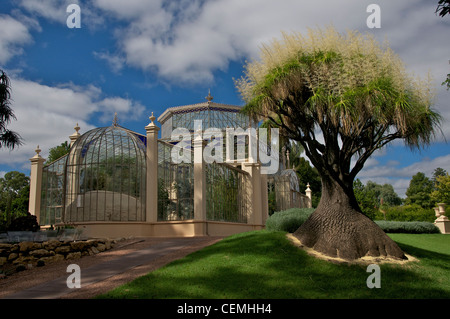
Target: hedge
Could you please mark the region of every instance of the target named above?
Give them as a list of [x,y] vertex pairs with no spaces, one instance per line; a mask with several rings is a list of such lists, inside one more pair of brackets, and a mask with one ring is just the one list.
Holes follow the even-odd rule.
[[309,217],[315,210],[312,208],[294,208],[283,211],[276,212],[269,217],[266,222],[266,229],[270,230],[279,231],[277,230],[285,231],[291,233],[295,232]]
[[387,233],[402,233],[419,234],[423,233],[427,234],[432,233],[440,233],[440,231],[434,224],[429,222],[413,221],[409,222],[393,221],[376,221],[374,222]]
[[420,221],[433,223],[436,218],[435,213],[433,209],[425,209],[418,205],[406,205],[400,206],[388,207],[384,209],[385,214],[379,211],[376,212],[375,216],[375,220],[400,221]]
[[[283,231],[290,233],[295,232],[308,218],[315,210],[312,208],[294,208],[283,211],[276,212],[269,217],[266,222],[266,230]],[[408,222],[392,221],[375,221],[375,223],[387,233],[409,233],[413,234],[428,233],[440,233],[439,229],[431,222],[415,221]]]

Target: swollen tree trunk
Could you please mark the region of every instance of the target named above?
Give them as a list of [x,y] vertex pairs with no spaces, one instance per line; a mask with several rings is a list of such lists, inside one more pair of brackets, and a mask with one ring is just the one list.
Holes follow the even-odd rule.
[[309,218],[293,235],[299,239],[304,246],[312,248],[316,251],[331,257],[336,257],[348,260],[352,260],[367,256],[377,257],[384,256],[396,259],[407,259],[403,252],[393,240],[387,236],[383,230],[369,218],[362,213],[358,205],[351,186],[345,188],[342,184],[332,180],[332,178],[322,176],[322,194],[320,202],[317,208]]

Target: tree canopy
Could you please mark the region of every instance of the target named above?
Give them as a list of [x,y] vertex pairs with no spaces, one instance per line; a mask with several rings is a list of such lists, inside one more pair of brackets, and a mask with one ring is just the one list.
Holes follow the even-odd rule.
[[436,180],[435,189],[431,194],[431,198],[436,204],[439,203],[445,203],[450,206],[450,176],[448,173],[445,175],[437,176]]
[[405,203],[408,205],[412,204],[416,204],[424,208],[433,208],[434,204],[430,196],[433,190],[434,186],[432,181],[422,172],[419,172],[413,176],[411,180],[408,188],[406,192],[407,197]]
[[[248,63],[245,67],[245,75],[235,83],[246,104],[243,111],[256,117],[268,118],[281,128],[280,132],[289,138],[301,143],[307,155],[316,168],[323,168],[337,179],[346,174],[353,180],[373,152],[396,139],[403,139],[407,146],[419,148],[430,143],[438,130],[441,116],[431,108],[430,85],[426,82],[414,79],[407,74],[401,61],[388,47],[379,45],[372,37],[353,32],[342,35],[330,27],[327,31],[318,30],[309,32],[308,37],[298,33],[284,34],[282,40],[275,40],[269,45],[262,46],[261,60]],[[324,141],[320,141],[318,137],[319,132],[324,134]],[[356,157],[357,159],[352,169],[350,161]]]
[[450,13],[450,0],[439,0],[438,5],[436,9],[436,13],[440,15],[439,16],[443,17],[448,14]]
[[67,141],[66,141],[57,146],[50,148],[49,153],[49,155],[46,161],[46,164],[52,163],[52,162],[69,153],[70,149],[70,146]]
[[28,211],[29,195],[29,177],[23,173],[16,171],[7,172],[3,177],[0,178],[0,222],[6,222],[8,225],[14,217],[18,217],[26,215]]

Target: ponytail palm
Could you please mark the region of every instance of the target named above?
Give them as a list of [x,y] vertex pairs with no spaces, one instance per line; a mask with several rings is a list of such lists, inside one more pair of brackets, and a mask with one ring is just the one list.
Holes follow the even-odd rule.
[[420,148],[431,143],[439,128],[441,117],[432,107],[429,83],[410,78],[401,61],[387,46],[380,45],[372,38],[353,31],[343,35],[330,28],[326,30],[310,31],[306,37],[298,33],[284,34],[282,40],[275,40],[268,45],[262,47],[260,60],[248,63],[245,67],[245,75],[235,83],[245,102],[244,112],[255,117],[263,117],[272,121],[280,127],[281,134],[300,143],[313,165],[317,168],[322,180],[322,197],[316,211],[295,233],[303,244],[325,254],[346,259],[356,259],[367,255],[404,258],[403,251],[374,223],[361,213],[353,192],[353,181],[371,155],[377,150],[395,140],[403,140],[406,145],[412,148]]

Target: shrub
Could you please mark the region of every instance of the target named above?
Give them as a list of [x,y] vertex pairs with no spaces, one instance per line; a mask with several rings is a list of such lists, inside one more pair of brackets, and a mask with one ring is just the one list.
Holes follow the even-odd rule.
[[313,212],[315,208],[293,208],[284,211],[276,212],[269,217],[266,222],[266,230],[285,231],[291,233],[295,232],[309,217]]
[[375,223],[387,233],[408,233],[412,234],[433,233],[440,233],[439,229],[432,223],[428,222],[420,222],[416,221],[412,222],[392,221],[375,221]]
[[376,220],[399,221],[417,221],[428,222],[432,223],[436,218],[435,213],[433,209],[425,209],[418,205],[412,205],[398,206],[385,208],[385,215],[378,211],[375,217]]
[[[301,209],[297,208],[293,208],[284,211],[276,212],[267,219],[266,224],[266,229],[273,231],[284,231],[290,233],[295,232],[309,217],[314,212],[314,208],[305,208]],[[440,233],[439,229],[431,222],[417,221],[390,221],[378,220],[374,222],[387,233],[408,233],[412,234],[431,233]]]
[[19,217],[13,220],[8,228],[9,231],[36,231],[40,229],[36,216],[32,215],[29,213],[25,216]]

